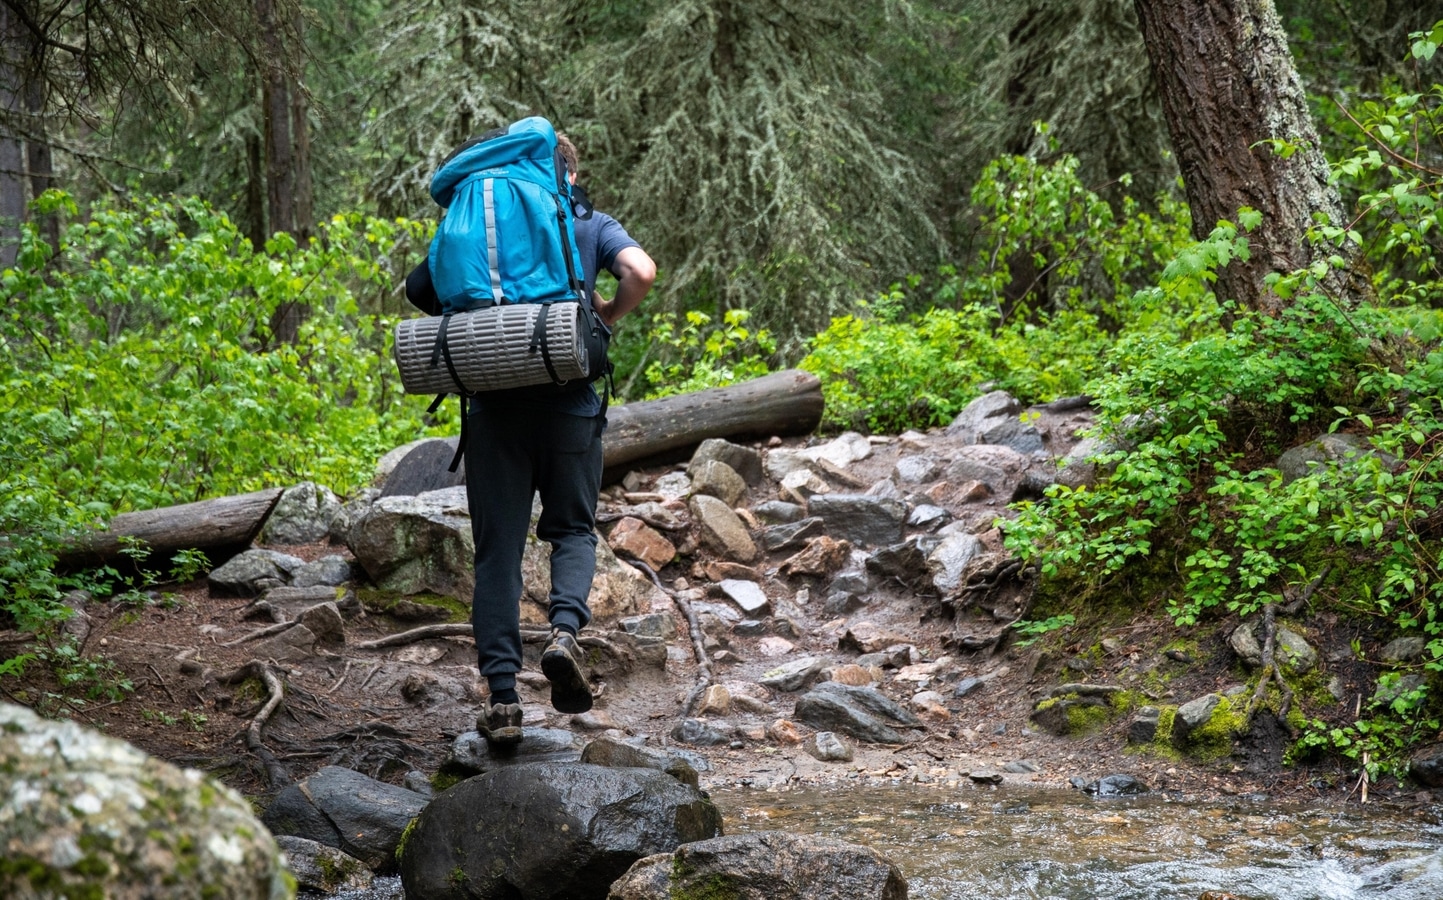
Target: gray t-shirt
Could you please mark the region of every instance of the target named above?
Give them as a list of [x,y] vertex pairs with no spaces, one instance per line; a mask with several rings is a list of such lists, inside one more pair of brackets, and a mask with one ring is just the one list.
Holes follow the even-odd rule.
[[[585,296],[590,299],[601,269],[616,274],[613,268],[618,253],[625,248],[640,246],[613,217],[597,211],[587,219],[574,219],[574,229],[583,269]],[[558,390],[550,384],[486,392],[477,396],[473,402],[481,402],[487,405],[541,409],[588,417],[596,416],[601,410],[600,399],[592,384],[579,384],[573,389]]]

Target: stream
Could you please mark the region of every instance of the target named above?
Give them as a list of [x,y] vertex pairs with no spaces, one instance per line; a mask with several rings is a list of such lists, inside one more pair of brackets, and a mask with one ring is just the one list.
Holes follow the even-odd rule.
[[[1443,896],[1443,807],[1430,807],[1423,813],[1357,803],[1288,807],[1276,803],[1235,798],[1185,803],[1154,796],[1126,799],[1093,799],[1077,791],[1047,788],[969,786],[945,791],[932,786],[817,786],[777,792],[722,788],[711,793],[724,815],[727,834],[771,830],[823,835],[871,847],[889,857],[908,879],[911,900],[1197,900],[1211,890],[1250,900],[1440,900]],[[399,878],[384,878],[367,891],[337,895],[356,900],[400,900]]]

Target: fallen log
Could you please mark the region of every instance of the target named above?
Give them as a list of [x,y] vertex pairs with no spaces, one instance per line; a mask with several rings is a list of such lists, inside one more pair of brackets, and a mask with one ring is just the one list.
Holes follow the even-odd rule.
[[824,407],[820,380],[813,374],[799,370],[785,370],[739,384],[613,407],[607,413],[609,423],[603,439],[604,465],[606,469],[694,446],[709,438],[743,438],[808,434],[819,425]]
[[168,563],[174,553],[181,550],[199,550],[207,553],[214,565],[221,555],[244,549],[251,544],[282,495],[282,489],[274,488],[241,495],[216,498],[159,509],[123,513],[112,519],[107,530],[86,535],[61,550],[57,559],[58,568],[69,569],[115,564],[125,559],[124,549],[134,541],[150,551],[148,566]]

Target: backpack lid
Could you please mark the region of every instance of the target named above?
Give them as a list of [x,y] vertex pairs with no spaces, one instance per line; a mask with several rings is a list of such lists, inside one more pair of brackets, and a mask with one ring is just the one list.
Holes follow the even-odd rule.
[[430,187],[431,196],[443,208],[449,207],[457,184],[474,175],[498,178],[518,178],[534,182],[554,192],[558,187],[555,159],[557,142],[555,132],[549,121],[541,117],[528,117],[512,124],[505,129],[491,132],[463,145],[447,159],[433,177]]

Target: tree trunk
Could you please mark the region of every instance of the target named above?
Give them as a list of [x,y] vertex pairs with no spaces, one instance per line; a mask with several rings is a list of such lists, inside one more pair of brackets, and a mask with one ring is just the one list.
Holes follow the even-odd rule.
[[23,61],[23,55],[26,44],[18,16],[5,3],[0,3],[0,269],[13,266],[17,258],[21,224],[26,219],[26,191],[22,140],[16,126],[21,113],[21,101],[25,83]]
[[[1263,285],[1268,273],[1299,269],[1336,251],[1330,246],[1308,244],[1304,233],[1319,212],[1335,225],[1346,224],[1339,196],[1328,180],[1329,171],[1273,0],[1134,0],[1191,210],[1195,237],[1205,238],[1220,220],[1236,221],[1239,208],[1248,206],[1262,213],[1262,224],[1248,235],[1251,259],[1232,261],[1218,273],[1217,295],[1266,312],[1277,312],[1286,303]],[[1340,277],[1327,285],[1346,303],[1356,298]],[[1263,141],[1284,140],[1295,151],[1285,156]]]
[[130,539],[137,540],[152,552],[146,566],[161,569],[178,550],[197,549],[207,552],[213,564],[220,561],[219,557],[246,549],[255,538],[284,491],[275,488],[242,495],[212,499],[160,509],[125,513],[114,517],[107,531],[92,534],[66,548],[58,555],[57,564],[62,569],[86,568],[121,562],[126,558],[122,551]]
[[607,413],[609,424],[603,439],[604,465],[607,470],[650,457],[690,448],[709,438],[734,438],[805,434],[814,430],[820,421],[824,407],[820,381],[814,374],[789,369],[739,384],[611,408]]
[[[44,77],[31,77],[25,92],[25,102],[27,114],[31,123],[26,141],[27,166],[31,185],[31,198],[38,198],[51,187],[53,175],[53,153],[49,142],[46,121],[46,108],[47,100]],[[59,247],[59,216],[52,214],[46,216],[38,223],[45,239],[53,247]],[[43,59],[46,52],[43,47],[36,50],[37,66],[42,72],[48,63]]]

